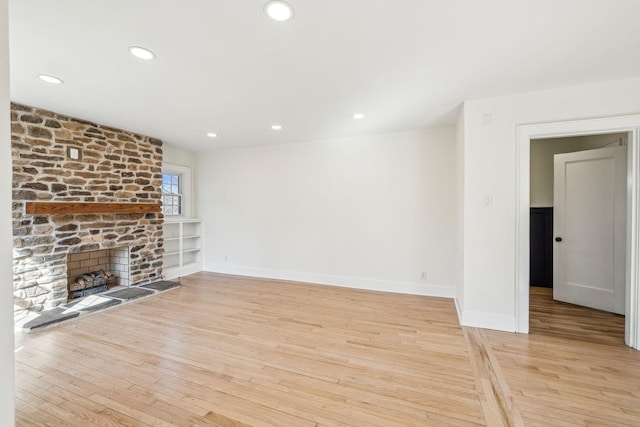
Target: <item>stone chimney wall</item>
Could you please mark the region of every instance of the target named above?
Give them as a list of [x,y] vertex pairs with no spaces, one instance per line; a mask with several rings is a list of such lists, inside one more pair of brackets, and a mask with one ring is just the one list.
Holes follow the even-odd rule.
[[[13,177],[13,242],[14,250],[13,269],[14,302],[16,322],[32,311],[40,311],[67,302],[67,254],[83,251],[124,247],[130,247],[130,270],[132,286],[161,279],[162,274],[163,231],[163,217],[161,213],[57,215],[29,215],[25,213],[25,202],[32,201],[159,203],[161,199],[162,142],[156,139],[18,104],[11,105]],[[69,149],[78,149],[78,160],[71,158],[76,154]]]

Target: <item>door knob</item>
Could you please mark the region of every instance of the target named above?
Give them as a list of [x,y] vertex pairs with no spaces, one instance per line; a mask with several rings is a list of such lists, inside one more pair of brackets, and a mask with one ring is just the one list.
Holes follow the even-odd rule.
[[556,237],[555,240],[557,242],[562,242],[562,238],[560,237]]

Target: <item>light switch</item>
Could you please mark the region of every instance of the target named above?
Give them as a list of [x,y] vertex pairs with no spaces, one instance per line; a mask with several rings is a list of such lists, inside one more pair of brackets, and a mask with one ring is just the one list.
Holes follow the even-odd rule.
[[482,206],[485,207],[492,207],[493,205],[493,200],[491,195],[489,194],[485,194],[483,195],[482,196]]

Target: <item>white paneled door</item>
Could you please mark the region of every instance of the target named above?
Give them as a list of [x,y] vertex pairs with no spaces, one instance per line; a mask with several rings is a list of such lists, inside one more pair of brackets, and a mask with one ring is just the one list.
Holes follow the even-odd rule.
[[555,155],[554,160],[554,276],[553,293],[556,300],[621,314],[625,312],[626,209],[626,146],[606,148]]

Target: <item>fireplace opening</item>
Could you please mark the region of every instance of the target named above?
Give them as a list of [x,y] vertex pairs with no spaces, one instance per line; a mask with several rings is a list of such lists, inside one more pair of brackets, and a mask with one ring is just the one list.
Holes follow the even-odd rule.
[[106,291],[117,286],[130,286],[129,247],[106,249],[81,252],[69,254],[67,258],[67,264],[68,300],[70,300]]

